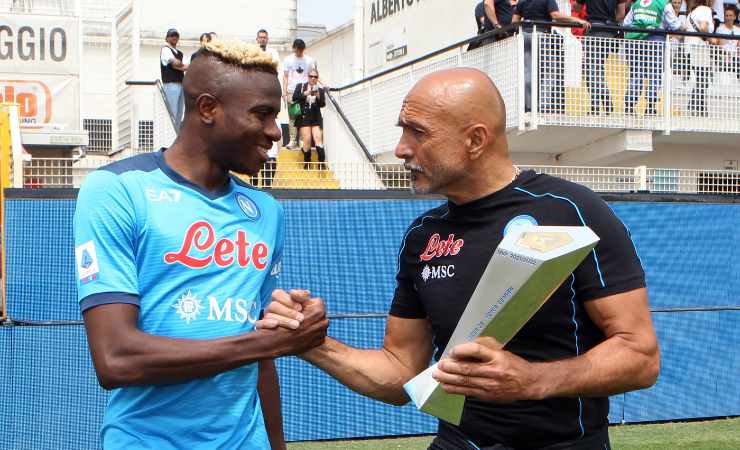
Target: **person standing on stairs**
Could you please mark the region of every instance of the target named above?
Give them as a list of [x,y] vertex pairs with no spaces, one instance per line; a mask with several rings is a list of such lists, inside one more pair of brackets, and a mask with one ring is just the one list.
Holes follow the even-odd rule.
[[[304,168],[311,169],[311,154],[314,148],[317,154],[319,163],[318,169],[323,171],[325,159],[325,153],[323,145],[323,118],[320,110],[325,106],[325,95],[324,88],[320,86],[318,70],[314,68],[308,72],[308,83],[297,83],[292,99],[294,103],[298,103],[301,108],[301,114],[296,117],[295,121],[295,125],[299,132],[302,142],[302,150],[304,158]],[[311,147],[312,139],[316,147]]]

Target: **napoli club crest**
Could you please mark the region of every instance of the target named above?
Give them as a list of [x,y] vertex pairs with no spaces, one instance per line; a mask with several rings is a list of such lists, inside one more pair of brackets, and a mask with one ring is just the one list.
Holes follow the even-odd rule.
[[257,221],[261,216],[260,210],[254,202],[250,198],[243,194],[237,193],[235,196],[235,200],[248,219],[252,221]]

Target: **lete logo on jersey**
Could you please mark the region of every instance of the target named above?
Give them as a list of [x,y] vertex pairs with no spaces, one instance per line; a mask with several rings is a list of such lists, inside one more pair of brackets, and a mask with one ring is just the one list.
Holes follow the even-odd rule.
[[420,260],[427,262],[437,257],[450,256],[455,256],[460,252],[464,245],[464,239],[455,239],[455,234],[450,234],[446,240],[441,240],[440,235],[435,232],[430,238],[425,249],[420,256]]
[[[169,252],[164,255],[164,261],[168,264],[179,263],[192,269],[200,269],[208,267],[213,263],[222,268],[228,267],[235,263],[244,268],[253,265],[258,271],[266,270],[269,260],[269,247],[263,242],[252,243],[248,241],[247,234],[244,230],[237,230],[235,241],[226,237],[216,240],[216,235],[213,227],[209,222],[201,220],[193,223],[188,227],[183,241],[179,250],[175,252]],[[190,253],[201,253],[200,257]]]

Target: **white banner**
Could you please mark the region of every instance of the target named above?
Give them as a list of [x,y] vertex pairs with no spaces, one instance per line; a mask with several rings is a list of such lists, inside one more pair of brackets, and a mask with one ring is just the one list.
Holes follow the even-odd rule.
[[73,17],[15,14],[3,14],[0,18],[0,66],[2,71],[8,73],[72,75],[78,75],[80,70],[79,47],[79,27],[77,18]]
[[25,128],[49,128],[63,130],[79,130],[80,99],[79,98],[80,49],[79,42],[80,36],[78,19],[74,17],[16,14],[5,14],[0,17],[0,102],[11,102],[18,103],[21,126]]
[[73,76],[51,75],[38,76],[0,73],[0,102],[11,102],[19,104],[19,116],[22,128],[47,128],[70,131],[79,129],[79,79]]

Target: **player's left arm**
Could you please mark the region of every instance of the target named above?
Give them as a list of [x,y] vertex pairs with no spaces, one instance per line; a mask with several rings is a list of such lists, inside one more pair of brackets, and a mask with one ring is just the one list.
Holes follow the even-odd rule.
[[[271,450],[286,450],[284,435],[280,395],[279,380],[274,360],[260,360],[259,365],[258,391]],[[269,304],[273,290],[277,287],[277,281],[282,268],[282,258],[284,250],[284,211],[281,205],[276,202],[275,206],[277,215],[275,233],[275,249],[268,274],[260,290],[260,297],[264,309]]]
[[286,446],[284,436],[279,384],[276,368],[273,360],[261,360],[259,363],[259,368],[258,391],[271,450],[285,450]]

